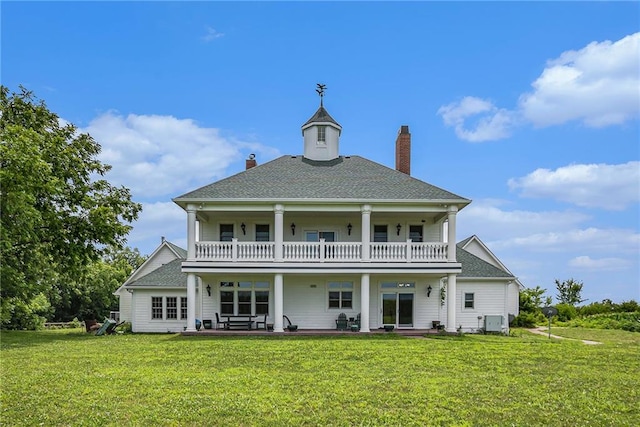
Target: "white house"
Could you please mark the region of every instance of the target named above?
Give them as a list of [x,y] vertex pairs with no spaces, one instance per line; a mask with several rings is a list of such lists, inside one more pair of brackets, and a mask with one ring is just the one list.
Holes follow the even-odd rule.
[[[283,314],[301,329],[335,329],[339,313],[361,318],[361,333],[391,325],[397,328],[429,329],[438,321],[450,331],[484,328],[507,331],[509,317],[518,314],[518,281],[475,235],[456,245],[456,214],[472,201],[410,176],[411,135],[407,126],[401,126],[396,142],[396,170],[361,157],[340,155],[339,144],[342,127],[329,115],[322,103],[314,115],[302,127],[304,155],[287,155],[258,166],[253,154],[246,162],[246,170],[173,199],[187,214],[187,250],[185,255],[165,241],[148,260],[118,291],[121,298],[121,319],[131,319],[134,332],[194,331],[197,319],[214,319],[218,315],[266,315],[275,332],[284,332]],[[173,258],[159,255],[172,248]]]

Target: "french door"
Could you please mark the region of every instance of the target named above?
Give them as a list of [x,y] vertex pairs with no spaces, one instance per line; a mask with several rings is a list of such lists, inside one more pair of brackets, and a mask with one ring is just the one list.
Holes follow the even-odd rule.
[[385,325],[393,325],[397,327],[413,327],[414,293],[392,292],[382,293],[382,323]]

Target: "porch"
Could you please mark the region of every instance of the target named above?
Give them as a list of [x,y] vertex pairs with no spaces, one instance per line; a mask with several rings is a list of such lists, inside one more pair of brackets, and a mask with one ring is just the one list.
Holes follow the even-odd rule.
[[276,251],[276,242],[241,242],[234,238],[229,242],[213,241],[195,242],[195,261],[232,262],[273,262],[277,260],[276,253],[282,253],[281,262],[382,262],[386,263],[437,262],[448,262],[448,243],[440,242],[414,242],[410,239],[405,242],[372,242],[367,245],[369,255],[368,259],[363,256],[363,242],[327,242],[323,239],[317,242],[284,242],[281,247],[281,251]]
[[355,332],[332,329],[299,329],[293,332],[286,331],[282,332],[267,331],[263,329],[257,330],[235,330],[213,329],[202,329],[198,331],[184,331],[180,333],[183,336],[232,337],[261,336],[293,336],[334,336],[336,337],[370,335],[376,335],[393,334],[408,337],[421,337],[426,335],[447,334],[445,331],[434,329],[399,329],[397,328],[390,332],[388,332],[382,329],[373,329],[368,332]]

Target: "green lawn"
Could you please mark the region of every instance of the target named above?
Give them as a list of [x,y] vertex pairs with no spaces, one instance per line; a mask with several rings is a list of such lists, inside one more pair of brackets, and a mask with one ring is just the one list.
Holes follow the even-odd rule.
[[585,332],[584,338],[603,341],[602,345],[588,346],[576,341],[550,339],[518,330],[512,337],[490,336],[437,337],[430,339],[402,338],[393,334],[370,337],[354,336],[323,338],[301,336],[245,338],[182,337],[177,335],[119,335],[96,337],[73,329],[41,332],[1,332],[1,425],[195,425],[235,426],[332,425],[451,425],[640,426],[640,334],[605,331]]

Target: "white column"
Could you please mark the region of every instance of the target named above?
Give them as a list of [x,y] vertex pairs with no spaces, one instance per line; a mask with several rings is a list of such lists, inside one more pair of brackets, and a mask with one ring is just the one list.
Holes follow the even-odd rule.
[[196,275],[193,273],[188,273],[187,276],[187,327],[186,331],[196,331],[195,325],[196,291]]
[[196,234],[196,207],[190,203],[187,207],[187,258],[189,260],[195,260],[195,256],[196,254],[195,250]]
[[277,204],[274,208],[274,239],[275,249],[274,254],[275,262],[283,262],[283,243],[284,239],[283,234],[283,220],[284,208],[282,204]]
[[369,317],[370,293],[370,274],[362,274],[361,281],[361,325],[360,332],[370,332],[369,325],[370,324]]
[[447,316],[446,331],[451,332],[456,332],[457,328],[456,321],[456,311],[457,307],[456,300],[456,274],[448,274],[446,291],[447,311]]
[[275,274],[274,283],[274,332],[284,332],[283,323],[283,274]]
[[371,205],[363,205],[361,211],[361,221],[362,227],[361,231],[362,239],[362,261],[366,262],[370,261],[370,227]]
[[458,210],[457,206],[449,206],[448,211],[448,237],[447,235],[448,243],[448,262],[456,262],[456,214]]

